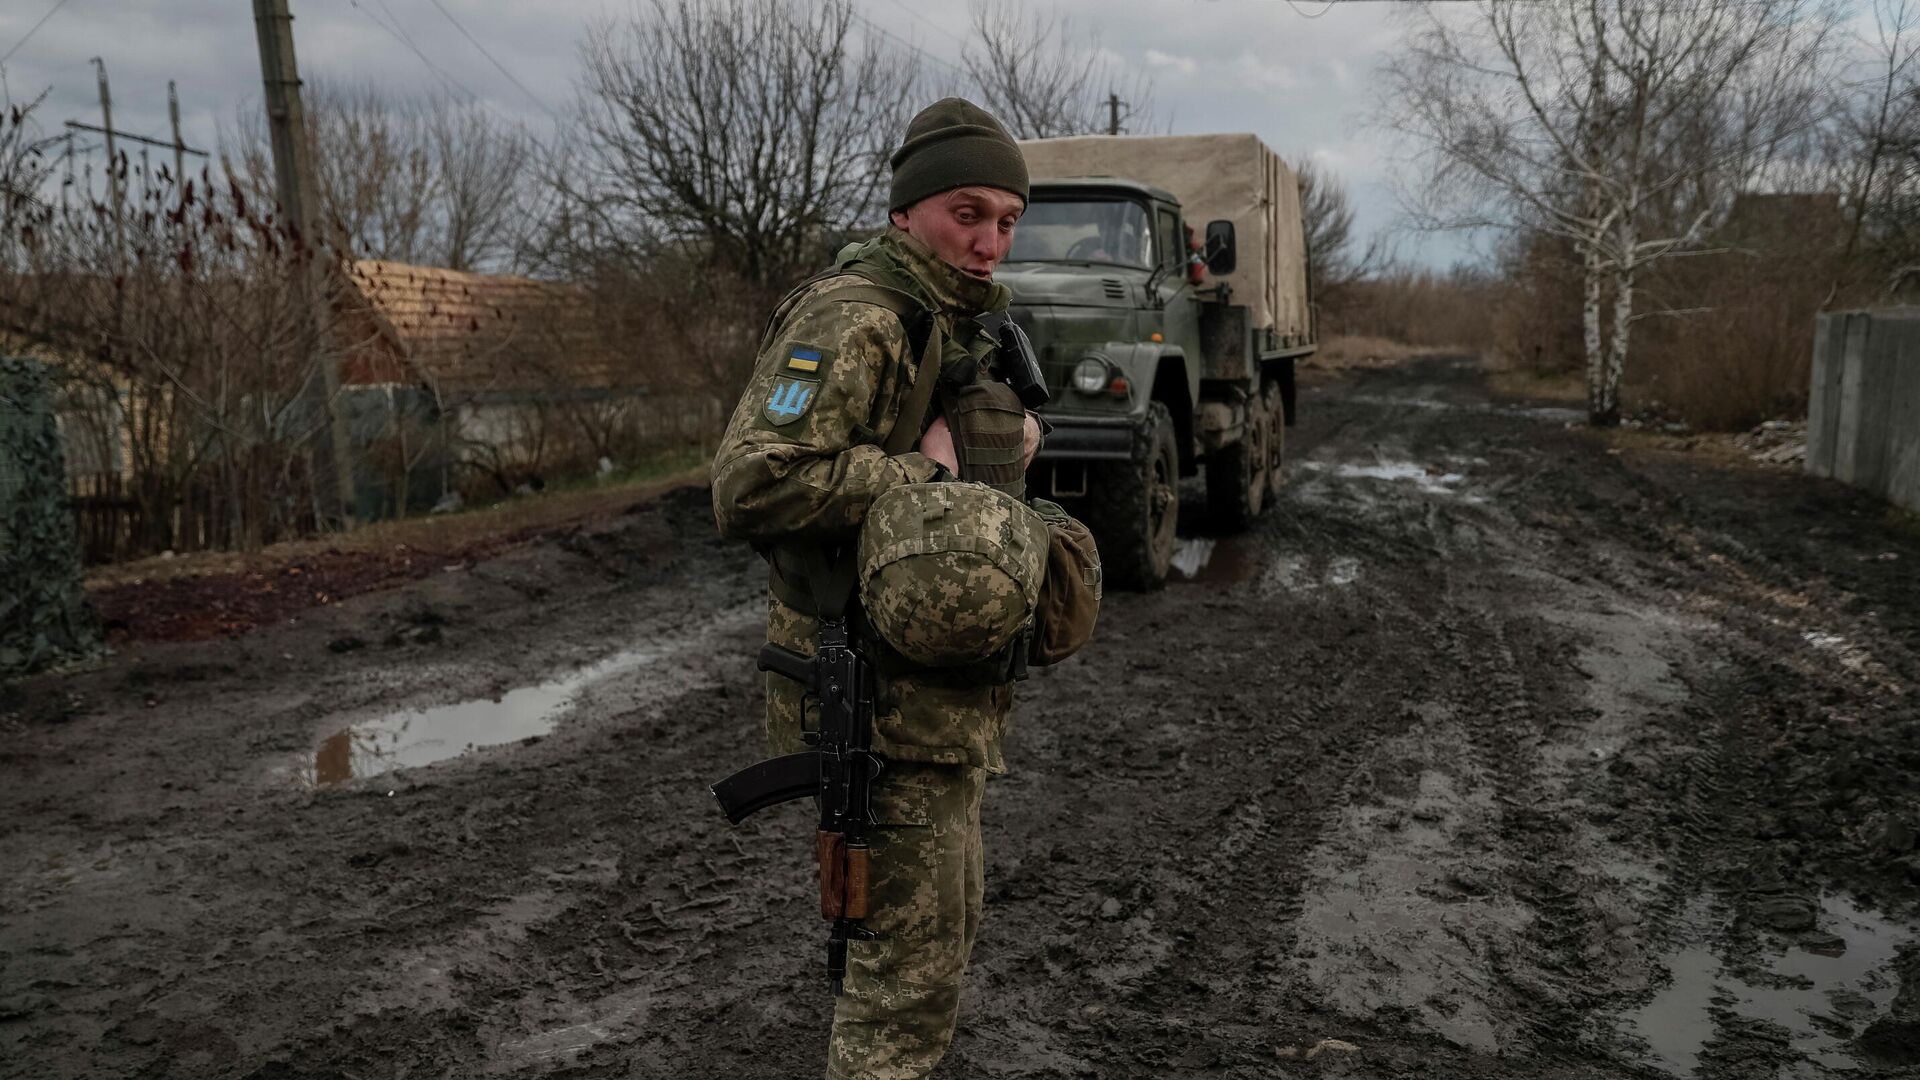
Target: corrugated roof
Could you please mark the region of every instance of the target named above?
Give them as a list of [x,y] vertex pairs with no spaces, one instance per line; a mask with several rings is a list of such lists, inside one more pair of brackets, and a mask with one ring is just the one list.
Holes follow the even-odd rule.
[[[534,396],[554,390],[611,389],[632,385],[634,373],[595,330],[600,323],[584,290],[572,286],[503,275],[487,275],[380,260],[357,260],[349,266],[348,277],[380,335],[400,361],[447,399],[485,395]],[[402,376],[388,363],[349,363],[348,382],[388,381]]]

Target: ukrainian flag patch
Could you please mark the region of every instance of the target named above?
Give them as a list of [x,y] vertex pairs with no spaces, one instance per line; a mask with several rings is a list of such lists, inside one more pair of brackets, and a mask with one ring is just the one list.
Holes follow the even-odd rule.
[[762,415],[771,425],[780,426],[794,422],[806,414],[819,396],[825,374],[834,357],[834,350],[823,346],[800,343],[783,344],[774,355],[780,357],[779,364],[773,371],[772,385],[762,409]]

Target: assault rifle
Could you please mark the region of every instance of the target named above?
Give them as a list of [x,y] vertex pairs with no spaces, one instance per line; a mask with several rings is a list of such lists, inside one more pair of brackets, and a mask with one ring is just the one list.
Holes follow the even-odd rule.
[[803,734],[812,749],[765,760],[734,773],[710,787],[729,821],[736,825],[761,809],[809,796],[816,797],[820,814],[816,845],[822,918],[833,921],[827,944],[828,973],[836,996],[841,992],[845,975],[847,942],[878,937],[861,923],[868,913],[869,865],[868,826],[872,822],[871,783],[883,764],[871,749],[875,681],[868,663],[850,644],[846,619],[821,619],[818,651],[812,658],[770,642],[758,652],[758,669],[778,673],[799,683],[820,706],[820,730]]

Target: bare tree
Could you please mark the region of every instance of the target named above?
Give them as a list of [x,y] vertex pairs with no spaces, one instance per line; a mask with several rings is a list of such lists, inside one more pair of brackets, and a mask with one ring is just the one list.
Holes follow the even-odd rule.
[[1295,165],[1308,258],[1309,277],[1318,303],[1363,276],[1380,261],[1380,253],[1377,241],[1356,252],[1354,232],[1354,213],[1347,188],[1336,175],[1309,159],[1303,158]]
[[1824,0],[1547,0],[1527,5],[1482,1],[1466,12],[1427,9],[1407,38],[1405,54],[1388,67],[1383,107],[1388,123],[1418,142],[1424,167],[1421,197],[1412,200],[1416,214],[1428,226],[1535,229],[1570,240],[1583,266],[1583,328],[1590,422],[1610,426],[1620,419],[1619,387],[1628,359],[1639,275],[1657,260],[1699,249],[1713,216],[1727,209],[1733,192],[1760,184],[1792,140],[1815,124],[1835,14]]
[[643,259],[660,244],[673,244],[692,264],[735,272],[752,284],[784,283],[821,262],[832,237],[877,215],[886,153],[903,129],[914,80],[912,68],[851,33],[856,16],[851,0],[652,0],[643,10],[593,26],[581,46],[584,65],[574,154],[551,174],[564,193],[573,247]]
[[1842,263],[1843,273],[1856,268],[1853,256],[1861,254],[1888,290],[1920,271],[1920,62],[1920,9],[1910,0],[1876,0],[1872,7],[1876,36],[1861,43],[1864,58],[1855,78],[1839,83],[1828,145],[1828,159],[1846,195],[1849,218]]
[[[1111,132],[1113,127],[1136,133],[1152,127],[1152,81],[1139,72],[1125,78],[1104,57],[1096,34],[1081,35],[1070,19],[1003,0],[974,0],[970,8],[975,40],[963,51],[962,62],[987,107],[1019,138],[1046,138]],[[1116,114],[1111,98],[1118,97],[1125,111]]]
[[522,268],[524,240],[535,197],[536,146],[530,134],[475,105],[461,105],[436,97],[425,115],[427,141],[436,167],[439,265],[459,270]]
[[[510,271],[523,268],[520,235],[531,217],[528,206],[535,197],[536,163],[532,135],[473,103],[462,103],[444,94],[397,98],[370,84],[342,84],[319,78],[308,91],[307,111],[322,218],[355,256],[478,271]],[[259,108],[244,109],[237,126],[223,139],[223,151],[236,158],[251,190],[263,200],[273,199],[272,161]]]

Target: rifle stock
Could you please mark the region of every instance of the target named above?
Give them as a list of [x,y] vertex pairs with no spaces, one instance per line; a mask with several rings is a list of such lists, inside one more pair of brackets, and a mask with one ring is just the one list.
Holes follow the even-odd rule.
[[873,939],[878,935],[861,924],[870,912],[871,854],[865,831],[873,819],[871,783],[884,764],[871,748],[875,689],[873,671],[850,638],[845,618],[822,618],[817,654],[810,656],[770,642],[757,653],[757,667],[794,680],[819,707],[820,729],[803,733],[807,742],[817,748],[758,762],[709,787],[731,823],[737,824],[763,808],[813,795],[821,817],[815,849],[819,878],[821,916],[832,923],[827,944],[828,974],[836,995],[842,991],[848,941]]

